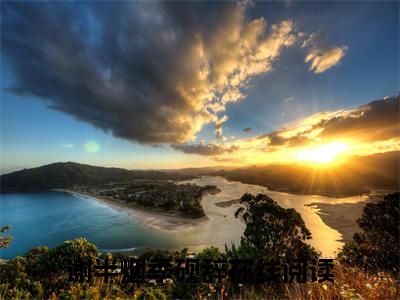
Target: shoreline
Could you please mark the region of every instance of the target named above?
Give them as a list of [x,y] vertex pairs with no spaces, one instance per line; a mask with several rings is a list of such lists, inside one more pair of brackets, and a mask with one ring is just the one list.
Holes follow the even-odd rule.
[[124,212],[135,221],[142,225],[157,231],[172,234],[181,234],[195,230],[204,225],[209,221],[209,218],[206,216],[195,219],[187,217],[174,215],[173,213],[169,213],[158,209],[147,209],[136,204],[131,203],[127,203],[102,196],[97,196],[68,189],[51,189],[54,191],[64,192],[76,197],[92,200],[96,201],[116,210]]
[[[93,196],[93,195],[68,189],[54,189],[54,190],[68,193],[77,197],[87,198],[97,201],[115,209],[126,213],[133,219],[142,225],[161,232],[172,234],[180,234],[193,231],[199,229],[210,221],[210,216],[205,216],[197,219],[176,215],[172,212],[168,212],[157,208],[153,208],[149,209],[133,203],[128,204],[119,200],[103,196]],[[341,238],[336,241],[343,242],[347,242],[352,240],[354,233],[361,231],[356,221],[362,214],[363,209],[365,205],[381,195],[381,193],[369,193],[369,200],[353,203],[324,203],[314,202],[304,205],[312,208],[315,214],[319,216],[326,225],[340,233]],[[240,198],[226,201],[222,201],[212,204],[221,208],[229,208],[230,206],[239,202]],[[232,180],[222,177],[229,182],[242,182]],[[279,192],[283,194],[288,192]]]
[[242,180],[238,179],[234,179],[221,175],[217,175],[221,177],[222,177],[228,181],[229,182],[239,182],[244,184],[255,185],[267,188],[270,191],[288,194],[292,195],[305,196],[319,196],[339,199],[342,198],[347,198],[357,196],[370,195],[372,191],[371,190],[367,190],[361,193],[337,193],[321,192],[317,192],[311,193],[294,190],[288,187],[273,187],[266,184],[260,183],[254,183],[250,181]]
[[[246,192],[256,194],[269,192],[262,186],[241,183],[236,181],[231,181],[221,176],[209,178],[205,177],[189,183],[201,186],[215,185],[222,191],[216,195],[206,193],[200,200],[206,216],[198,219],[193,219],[180,214],[177,210],[165,210],[161,208],[146,207],[132,202],[128,203],[118,198],[98,194],[97,190],[67,188],[61,189],[52,189],[61,193],[72,195],[76,199],[87,200],[85,206],[89,205],[93,209],[100,208],[113,210],[108,213],[117,210],[122,212],[134,222],[137,232],[158,233],[154,238],[156,242],[158,236],[164,237],[163,242],[156,249],[167,249],[174,248],[178,245],[187,247],[192,250],[211,245],[215,245],[223,249],[225,243],[240,243],[239,236],[245,228],[244,223],[233,217],[241,195]],[[299,197],[289,194],[269,191],[271,197],[283,207],[296,209],[302,216],[313,236],[309,243],[327,255],[333,253],[342,247],[344,241],[349,240],[358,229],[355,219],[360,216],[354,212],[354,207],[360,207],[360,215],[364,203],[378,199],[382,191],[375,191],[374,195],[369,197],[358,197],[338,200],[315,197]],[[141,251],[152,247],[145,241],[137,247],[128,251]],[[111,247],[106,251],[122,251]],[[347,210],[342,206],[348,204]],[[173,242],[168,242],[169,238]]]
[[361,217],[363,210],[367,203],[371,203],[371,199],[366,201],[351,203],[314,203],[306,204],[306,206],[311,207],[315,212],[322,220],[326,225],[336,230],[341,234],[342,238],[337,241],[344,242],[348,242],[352,240],[353,236],[356,232],[360,232],[361,230],[357,223],[357,219]]

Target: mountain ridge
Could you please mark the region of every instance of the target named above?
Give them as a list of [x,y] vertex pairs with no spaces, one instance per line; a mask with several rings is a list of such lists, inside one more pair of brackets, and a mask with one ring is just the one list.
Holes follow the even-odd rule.
[[229,171],[223,170],[212,174],[225,177],[230,180],[239,181],[249,184],[255,184],[265,186],[272,190],[300,194],[313,194],[338,197],[365,194],[372,190],[399,190],[399,163],[400,151],[393,151],[391,152],[374,154],[367,156],[355,156],[348,160],[348,162],[328,167],[323,167],[301,163],[258,166],[250,166]]
[[301,163],[265,165],[253,165],[240,168],[229,167],[224,169],[202,168],[176,169],[172,171],[148,170],[130,170],[112,167],[102,167],[72,162],[58,162],[34,168],[25,169],[0,176],[0,192],[22,191],[71,187],[75,185],[88,185],[121,182],[139,179],[164,180],[185,180],[204,175],[223,176],[229,180],[240,181],[245,183],[265,186],[272,190],[300,194],[314,194],[339,197],[363,194],[367,193],[371,190],[399,190],[399,164],[400,151],[373,154],[368,156],[354,156],[345,163],[328,167],[320,167]]
[[0,190],[3,192],[47,189],[62,188],[67,188],[77,184],[81,185],[90,184],[102,184],[112,182],[120,182],[138,179],[175,180],[183,180],[193,178],[187,175],[150,170],[129,170],[121,168],[109,167],[102,167],[72,162],[58,162],[34,168],[25,169],[6,174],[0,176]]

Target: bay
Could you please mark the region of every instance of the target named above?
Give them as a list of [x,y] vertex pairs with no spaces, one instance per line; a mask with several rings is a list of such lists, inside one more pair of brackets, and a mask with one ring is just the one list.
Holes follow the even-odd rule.
[[160,232],[136,221],[123,211],[116,210],[104,204],[89,198],[56,191],[47,191],[32,193],[9,193],[0,195],[0,227],[10,223],[12,227],[10,234],[14,237],[9,248],[0,250],[0,258],[9,259],[25,253],[34,246],[43,245],[54,247],[66,240],[83,237],[94,243],[103,251],[138,253],[151,249],[162,249],[179,250],[186,247],[193,251],[198,251],[207,246],[213,245],[223,249],[224,245],[238,244],[245,227],[243,223],[234,217],[234,213],[240,204],[235,202],[229,206],[223,207],[214,204],[229,201],[240,198],[246,191],[254,194],[267,193],[283,207],[288,208],[295,208],[302,216],[313,237],[309,243],[327,257],[332,257],[343,244],[340,240],[342,235],[336,230],[326,225],[322,220],[314,207],[306,205],[312,203],[353,203],[365,201],[366,197],[361,196],[342,198],[335,198],[311,195],[299,195],[270,191],[265,187],[228,181],[222,177],[210,176],[205,176],[188,182],[200,185],[215,185],[221,189],[221,193],[214,195],[205,195],[202,200],[202,205],[209,220],[189,232],[178,233],[180,234]]

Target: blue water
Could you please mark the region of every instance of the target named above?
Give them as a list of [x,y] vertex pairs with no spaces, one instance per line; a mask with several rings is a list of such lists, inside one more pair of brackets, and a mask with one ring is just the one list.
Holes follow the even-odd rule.
[[12,193],[0,195],[0,226],[11,224],[10,234],[13,238],[10,247],[5,249],[0,249],[0,258],[9,259],[25,253],[33,247],[41,245],[52,247],[62,244],[65,240],[69,240],[80,237],[85,237],[91,242],[96,244],[100,249],[119,249],[125,251],[150,247],[158,248],[174,246],[177,242],[162,234],[137,223],[125,213],[111,208],[105,205],[89,199],[78,198],[67,193],[51,191],[32,193]]
[[238,244],[245,227],[243,223],[233,216],[240,203],[233,204],[229,207],[219,207],[214,204],[240,198],[246,191],[253,194],[267,193],[283,207],[296,209],[301,215],[307,227],[311,231],[313,238],[308,242],[327,257],[331,257],[344,244],[338,240],[342,237],[338,231],[324,223],[318,214],[318,210],[311,207],[310,203],[328,203],[333,204],[365,202],[368,197],[361,197],[333,198],[320,196],[294,195],[270,191],[265,187],[244,184],[239,182],[230,182],[221,177],[206,176],[189,181],[200,186],[209,185],[215,185],[222,189],[220,193],[213,195],[204,195],[201,204],[209,220],[199,227],[195,227],[193,231],[174,233],[161,232],[138,223],[124,212],[117,210],[91,199],[74,196],[67,193],[52,191],[33,193],[20,193],[0,194],[0,227],[11,223],[12,227],[10,234],[14,237],[9,248],[0,250],[0,258],[8,259],[25,253],[33,247],[41,245],[52,247],[62,244],[65,240],[69,240],[80,237],[84,237],[104,251],[115,251],[139,254],[149,249],[161,249],[180,250],[186,247],[191,251],[197,252],[207,246],[213,245],[223,249],[225,244],[229,245],[233,243]]

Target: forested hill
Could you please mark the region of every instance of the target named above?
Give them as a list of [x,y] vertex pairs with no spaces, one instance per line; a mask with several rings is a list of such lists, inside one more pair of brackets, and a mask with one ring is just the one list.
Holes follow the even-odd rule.
[[219,175],[231,180],[240,181],[246,183],[267,186],[270,190],[284,191],[292,193],[307,194],[315,194],[331,196],[347,196],[361,194],[377,189],[399,190],[399,151],[395,151],[385,153],[369,155],[370,156],[355,156],[350,159],[346,163],[330,166],[326,168],[317,166],[300,163],[283,165],[252,166],[233,170],[221,170],[212,174]]
[[68,188],[77,184],[81,185],[90,184],[100,184],[114,182],[120,182],[138,179],[181,180],[193,178],[186,175],[174,173],[168,173],[159,171],[145,170],[128,170],[120,168],[111,168],[94,166],[70,162],[60,162],[33,168],[14,172],[0,176],[1,192],[14,191],[36,190],[55,188]]

